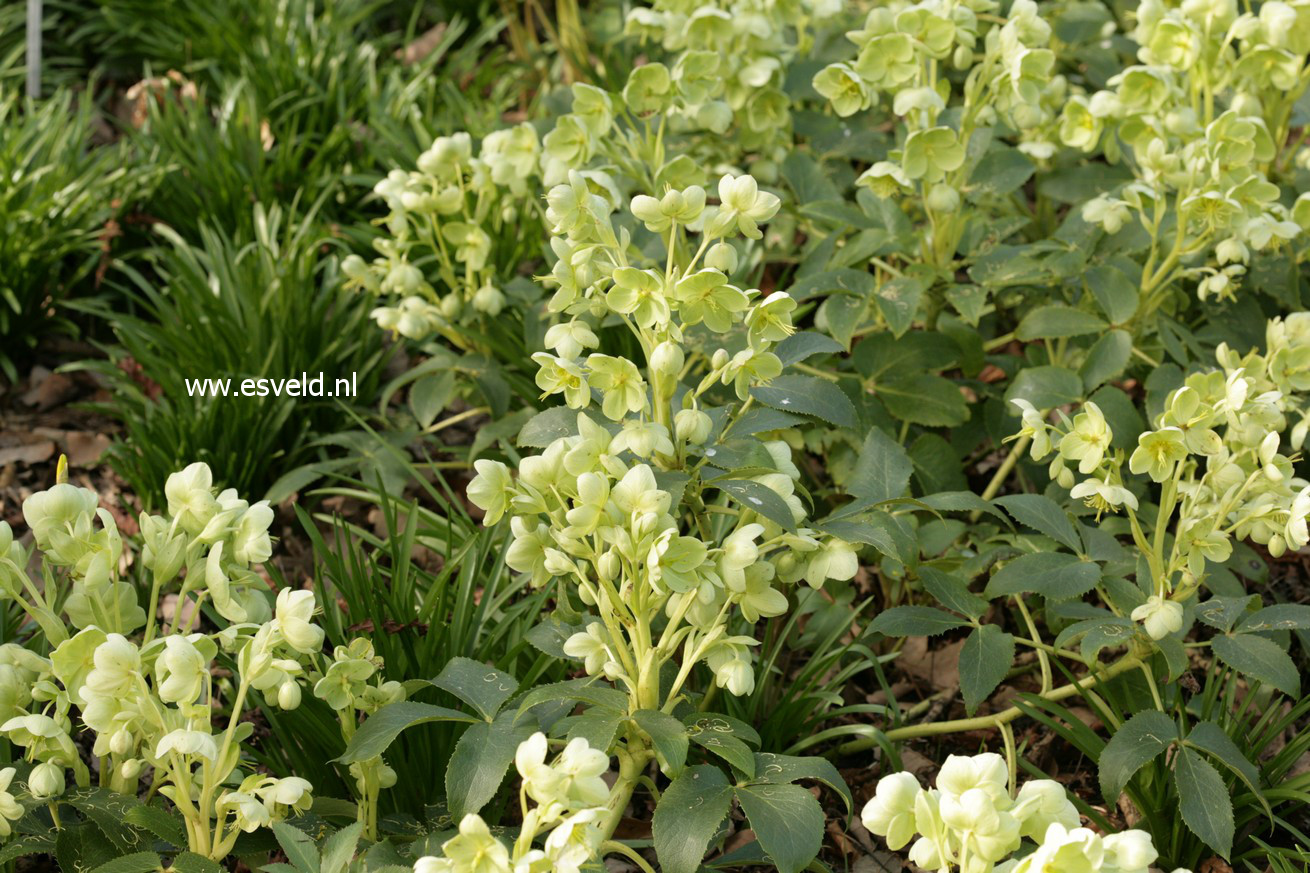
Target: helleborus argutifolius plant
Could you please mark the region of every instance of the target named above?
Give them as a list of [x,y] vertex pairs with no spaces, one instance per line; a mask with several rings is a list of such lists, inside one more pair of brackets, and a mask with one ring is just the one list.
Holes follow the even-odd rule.
[[[1310,483],[1294,474],[1293,459],[1305,442],[1310,420],[1306,399],[1310,386],[1310,316],[1300,313],[1268,322],[1265,350],[1241,355],[1222,343],[1215,354],[1221,369],[1191,374],[1166,400],[1153,430],[1140,434],[1132,453],[1110,448],[1113,435],[1102,411],[1090,401],[1071,419],[1061,414],[1062,424],[1049,426],[1044,413],[1021,401],[1024,423],[1019,435],[1029,440],[1034,461],[1053,455],[1050,475],[1098,513],[1124,511],[1130,519],[1134,540],[1149,567],[1152,585],[1147,602],[1133,611],[1152,639],[1159,640],[1182,629],[1183,606],[1203,586],[1207,564],[1222,564],[1231,556],[1233,539],[1258,542],[1275,557],[1310,544],[1306,521],[1310,506]],[[1159,484],[1162,490],[1154,523],[1144,530],[1136,515],[1144,488],[1131,488],[1135,481]]]
[[375,186],[373,193],[385,203],[390,213],[380,222],[389,233],[373,242],[378,256],[370,262],[351,254],[340,265],[349,285],[388,301],[371,313],[380,327],[413,340],[425,340],[437,334],[464,349],[470,342],[456,327],[480,317],[497,316],[507,304],[505,288],[521,262],[537,253],[530,240],[536,235],[523,229],[539,220],[540,207],[526,192],[534,186],[542,146],[534,126],[524,123],[487,134],[475,155],[470,134],[461,132],[439,138],[418,158],[416,170],[394,170]]
[[[32,764],[26,792],[33,801],[48,804],[55,823],[69,770],[78,789],[89,789],[92,775],[72,739],[76,727],[91,732],[100,788],[133,797],[147,774],[153,791],[169,799],[183,821],[189,851],[218,861],[228,855],[240,835],[308,809],[313,786],[297,776],[275,777],[260,773],[243,746],[255,727],[241,718],[256,693],[269,705],[290,711],[300,705],[305,684],[341,714],[342,736],[349,741],[358,717],[404,697],[401,685],[373,678],[379,664],[366,640],[339,649],[330,660],[322,655],[324,632],[312,620],[317,607],[312,591],[282,589],[270,607],[267,584],[252,569],[270,557],[272,512],[266,503],[248,504],[230,490],[218,492],[208,466],[198,463],[170,476],[166,484],[167,514],[139,518],[144,547],[139,560],[151,583],[147,614],[137,602],[135,585],[116,578],[123,542],[95,493],[63,482],[26,500],[23,512],[42,557],[46,586],[39,590],[26,574],[28,556],[0,522],[0,573],[7,596],[18,600],[44,636],[48,658],[11,643],[4,646],[0,678],[8,704],[0,730]],[[378,756],[351,768],[359,783],[359,817],[371,834],[376,832],[376,795],[396,778]],[[161,594],[180,580],[171,622],[157,624]],[[228,625],[219,631],[203,631],[202,606],[209,604]],[[233,668],[230,676],[218,669],[220,662]],[[216,731],[215,713],[227,714]]]
[[1310,42],[1310,8],[1304,3],[1263,3],[1256,15],[1231,0],[1185,3],[1174,8],[1153,0],[1139,5],[1132,35],[1140,62],[1111,77],[1106,90],[1071,95],[1060,112],[1059,137],[1066,146],[1129,164],[1134,180],[1083,204],[1082,217],[1115,235],[1131,222],[1143,228],[1150,238],[1141,272],[1137,320],[1149,318],[1186,279],[1194,283],[1199,298],[1232,299],[1242,281],[1254,254],[1298,244],[1305,224],[1284,198],[1276,181],[1294,165],[1304,166],[1307,156],[1299,138],[1288,136],[1293,107],[1310,82],[1304,53]]
[[676,0],[657,0],[649,6],[638,6],[628,12],[625,31],[670,53],[663,62],[651,63],[635,71],[622,95],[627,107],[638,114],[652,109],[666,110],[671,133],[701,135],[694,151],[698,157],[712,157],[737,166],[747,153],[759,155],[750,166],[752,173],[771,179],[791,147],[791,99],[787,91],[787,71],[807,53],[813,40],[812,29],[825,26],[842,11],[842,4],[828,0],[806,0],[796,3],[773,3],[756,0],[721,0],[695,5]]
[[[812,82],[840,117],[889,108],[897,123],[898,149],[863,172],[857,181],[879,197],[898,200],[911,195],[927,222],[919,251],[896,252],[898,259],[931,267],[924,281],[947,276],[970,220],[962,199],[991,137],[1000,130],[1017,133],[1019,153],[1009,152],[1011,162],[1032,167],[1025,155],[1042,161],[1052,156],[1051,128],[1068,85],[1063,76],[1055,74],[1055,55],[1049,46],[1051,29],[1030,0],[1014,2],[1004,19],[997,17],[998,4],[987,0],[929,2],[871,9],[861,29],[846,34],[859,51],[855,58],[826,66]],[[949,73],[960,70],[962,81]]]
[[[481,459],[467,493],[491,525],[508,516],[514,540],[506,561],[538,586],[554,586],[561,618],[573,628],[561,648],[601,684],[616,687],[584,717],[613,721],[600,756],[619,758],[618,780],[584,824],[557,823],[545,839],[546,851],[558,843],[576,844],[579,859],[623,850],[610,839],[633,793],[654,765],[672,780],[665,797],[693,790],[701,778],[724,787],[701,815],[725,817],[734,792],[749,815],[760,792],[809,807],[814,801],[779,764],[777,777],[763,773],[742,738],[744,726],[692,709],[694,668],[704,663],[718,688],[744,695],[754,687],[753,636],[738,632],[789,609],[786,588],[803,580],[813,586],[854,576],[856,547],[807,525],[788,447],[754,438],[753,391],[783,372],[776,346],[793,333],[790,297],[737,287],[728,280],[738,256],[732,238],[757,239],[780,203],[748,176],[723,176],[712,196],[697,187],[634,196],[628,208],[641,233],[655,235],[659,250],[634,246],[631,226],[616,220],[613,202],[577,171],[547,194],[547,218],[560,261],[547,281],[557,288],[548,305],[562,320],[547,336],[551,351],[534,354],[543,397],[558,396],[566,405],[529,421],[519,441],[545,450],[520,462],[517,477],[502,463]],[[702,856],[713,834],[685,826],[685,806],[675,801],[657,805],[655,847],[669,870]],[[605,321],[626,325],[643,354],[635,361],[595,352],[597,332]],[[718,768],[687,762],[688,739],[711,751],[729,745],[747,754],[733,760],[736,792]],[[469,840],[485,841],[482,826],[465,818]],[[803,867],[791,853],[773,856],[787,870]],[[817,849],[817,834],[786,834],[806,841]],[[532,835],[512,856],[526,858]],[[766,851],[772,851],[774,834],[760,836]]]
[[[951,754],[943,764],[933,789],[923,789],[914,775],[903,771],[883,777],[860,815],[866,828],[885,839],[889,848],[899,850],[909,845],[909,859],[924,870],[967,873],[1040,873],[1145,873],[1159,856],[1148,833],[1135,829],[1105,836],[1080,826],[1080,817],[1061,784],[1052,780],[1031,780],[1018,787],[1005,758],[992,752],[969,757]],[[1036,846],[1020,858],[1011,858],[1026,842]]]

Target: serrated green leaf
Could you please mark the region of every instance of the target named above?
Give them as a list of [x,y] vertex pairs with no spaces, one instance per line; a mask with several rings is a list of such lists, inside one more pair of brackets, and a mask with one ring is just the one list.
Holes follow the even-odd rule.
[[689,767],[676,777],[661,795],[653,815],[652,832],[655,849],[661,868],[666,873],[695,873],[708,850],[709,843],[729,813],[733,792],[726,777],[718,767],[703,764]]
[[1310,605],[1302,604],[1276,604],[1261,609],[1243,618],[1237,626],[1237,630],[1242,633],[1277,630],[1310,629]]
[[1037,593],[1053,601],[1068,600],[1080,596],[1095,587],[1101,576],[1101,568],[1096,564],[1065,553],[1044,552],[1022,555],[1007,563],[992,576],[985,590],[985,596],[989,598],[1024,593]]
[[870,630],[894,637],[921,636],[932,636],[969,624],[965,620],[944,611],[931,607],[910,605],[891,608],[880,613],[870,625]]
[[285,822],[274,822],[271,826],[278,843],[289,862],[300,873],[320,873],[320,857],[314,841],[307,833]]
[[1084,547],[1082,540],[1075,529],[1067,511],[1050,498],[1036,494],[1015,494],[995,498],[993,502],[1001,506],[1017,521],[1056,540],[1074,552],[1081,553]]
[[775,409],[812,416],[841,427],[855,427],[857,422],[855,409],[849,398],[833,383],[816,377],[795,375],[784,375],[775,379],[767,385],[752,388],[751,393],[757,401]]
[[1157,710],[1146,710],[1133,716],[1120,726],[1102,751],[1098,762],[1100,784],[1104,800],[1113,806],[1130,779],[1139,769],[1163,752],[1178,740],[1177,727],[1169,716]]
[[795,531],[795,519],[790,508],[784,499],[775,491],[762,483],[747,479],[716,480],[712,485],[728,494],[743,507],[756,512],[788,531]]
[[753,779],[755,775],[755,761],[753,752],[743,741],[731,735],[708,732],[699,732],[689,734],[691,741],[727,762],[743,774],[746,779]]
[[974,629],[966,639],[959,655],[960,688],[965,702],[966,713],[972,717],[978,706],[992,694],[1007,674],[1013,663],[1015,651],[1015,638],[995,625],[987,624]]
[[1050,409],[1075,403],[1082,398],[1084,390],[1083,381],[1079,375],[1070,369],[1054,366],[1039,366],[1023,369],[1015,378],[1005,395],[1007,405],[1016,399],[1026,400],[1038,409]]
[[454,656],[445,666],[437,677],[431,681],[433,685],[449,692],[478,711],[488,721],[494,718],[502,705],[517,691],[518,683],[512,676],[468,658]]
[[811,331],[798,331],[784,339],[774,348],[774,352],[785,367],[817,355],[840,354],[846,347],[829,336]]
[[1196,724],[1184,739],[1184,744],[1192,746],[1211,755],[1240,778],[1246,786],[1265,808],[1268,814],[1273,814],[1259,787],[1259,772],[1254,764],[1246,758],[1233,740],[1214,721],[1203,721]]
[[974,619],[980,618],[988,607],[988,601],[969,591],[967,583],[959,577],[939,570],[930,566],[925,565],[918,568],[917,573],[924,590],[935,598],[940,604],[948,609]]
[[899,337],[907,332],[913,324],[924,292],[928,283],[918,277],[906,275],[898,277],[878,287],[875,293],[875,300],[893,335]]
[[960,425],[969,419],[969,409],[957,385],[944,377],[925,373],[917,373],[878,382],[875,392],[893,416],[900,420],[931,427]]
[[854,800],[847,785],[834,765],[825,758],[814,756],[794,756],[769,753],[756,753],[756,781],[769,784],[780,784],[791,783],[801,780],[813,780],[821,782],[842,796],[848,811],[853,810]]
[[520,718],[528,710],[542,703],[566,700],[570,700],[617,709],[623,709],[627,707],[628,698],[626,694],[598,683],[592,678],[581,678],[538,686],[530,691],[519,701],[518,714]]
[[1215,636],[1211,642],[1212,651],[1219,659],[1240,673],[1269,685],[1294,697],[1300,696],[1300,675],[1295,663],[1287,652],[1272,640],[1252,634],[1243,634],[1235,636]]
[[1102,649],[1126,644],[1137,634],[1137,625],[1129,619],[1113,616],[1108,616],[1103,618],[1093,618],[1077,622],[1063,629],[1056,638],[1055,645],[1059,649],[1071,642],[1081,640],[1080,653],[1085,659],[1095,659]]
[[218,863],[208,858],[189,851],[183,851],[174,856],[170,869],[179,873],[222,873],[223,869]]
[[457,820],[470,813],[476,813],[495,796],[513,760],[519,744],[529,738],[538,727],[530,721],[517,722],[514,712],[504,712],[493,722],[480,722],[467,729],[457,742],[446,769],[445,780],[447,800],[451,813]]
[[1063,304],[1051,304],[1038,307],[1029,312],[1020,322],[1016,330],[1016,337],[1022,341],[1071,337],[1101,332],[1109,325],[1098,316]]
[[160,857],[156,852],[144,851],[121,856],[98,866],[93,869],[90,873],[148,873],[162,869],[162,862]]
[[1195,749],[1183,747],[1178,754],[1174,767],[1183,822],[1207,845],[1226,859],[1230,857],[1235,829],[1235,824],[1231,798],[1219,773]]
[[738,785],[736,796],[761,845],[780,873],[798,873],[816,857],[821,846],[825,819],[822,809],[818,802],[808,790],[796,785],[756,785]]
[[651,738],[661,769],[667,776],[674,777],[682,770],[685,765],[689,747],[688,733],[685,725],[674,717],[658,710],[644,709],[634,712],[632,717],[637,726]]
[[363,827],[363,822],[356,822],[331,835],[323,844],[320,869],[322,873],[344,873],[354,856]]
[[882,501],[902,496],[908,487],[914,465],[903,447],[878,427],[870,430],[863,443],[857,458],[855,469],[846,488],[849,494],[872,501]]
[[366,720],[351,739],[345,751],[336,761],[347,764],[367,760],[383,753],[403,730],[416,725],[440,721],[470,723],[480,721],[475,717],[450,708],[412,701],[404,701],[384,706]]

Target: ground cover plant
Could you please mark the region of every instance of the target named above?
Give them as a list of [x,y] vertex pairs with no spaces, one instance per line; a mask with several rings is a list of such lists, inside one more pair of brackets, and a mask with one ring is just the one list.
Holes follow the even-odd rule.
[[[919,869],[947,873],[1285,873],[1310,865],[1310,475],[1310,314],[1304,305],[1310,226],[1310,3],[1281,0],[987,0],[458,4],[184,2],[166,16],[137,1],[51,2],[40,25],[49,47],[37,97],[24,97],[23,15],[0,6],[0,251],[0,861],[27,870],[326,873]],[[197,394],[199,380],[286,380],[319,375],[351,382],[351,396]]]

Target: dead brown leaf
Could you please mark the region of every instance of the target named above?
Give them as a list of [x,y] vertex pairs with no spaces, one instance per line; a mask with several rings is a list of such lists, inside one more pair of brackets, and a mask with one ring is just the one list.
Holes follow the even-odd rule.
[[49,440],[41,440],[41,441],[0,449],[0,467],[15,463],[29,466],[45,462],[51,458],[55,450],[55,443]]

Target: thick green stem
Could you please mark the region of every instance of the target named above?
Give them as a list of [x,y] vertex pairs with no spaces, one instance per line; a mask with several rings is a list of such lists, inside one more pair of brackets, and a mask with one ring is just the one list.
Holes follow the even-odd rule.
[[[891,742],[921,737],[980,730],[997,729],[1023,715],[1024,711],[1015,705],[992,715],[907,726],[885,732],[882,736]],[[1129,670],[1138,668],[1143,664],[1137,657],[1126,655],[1119,661],[1099,673],[1091,673],[1076,682],[1065,685],[1040,695],[1043,699],[1054,702],[1065,699],[1098,682],[1106,681]],[[867,750],[878,744],[876,739],[867,737],[850,741],[834,750],[839,754],[851,754]]]

